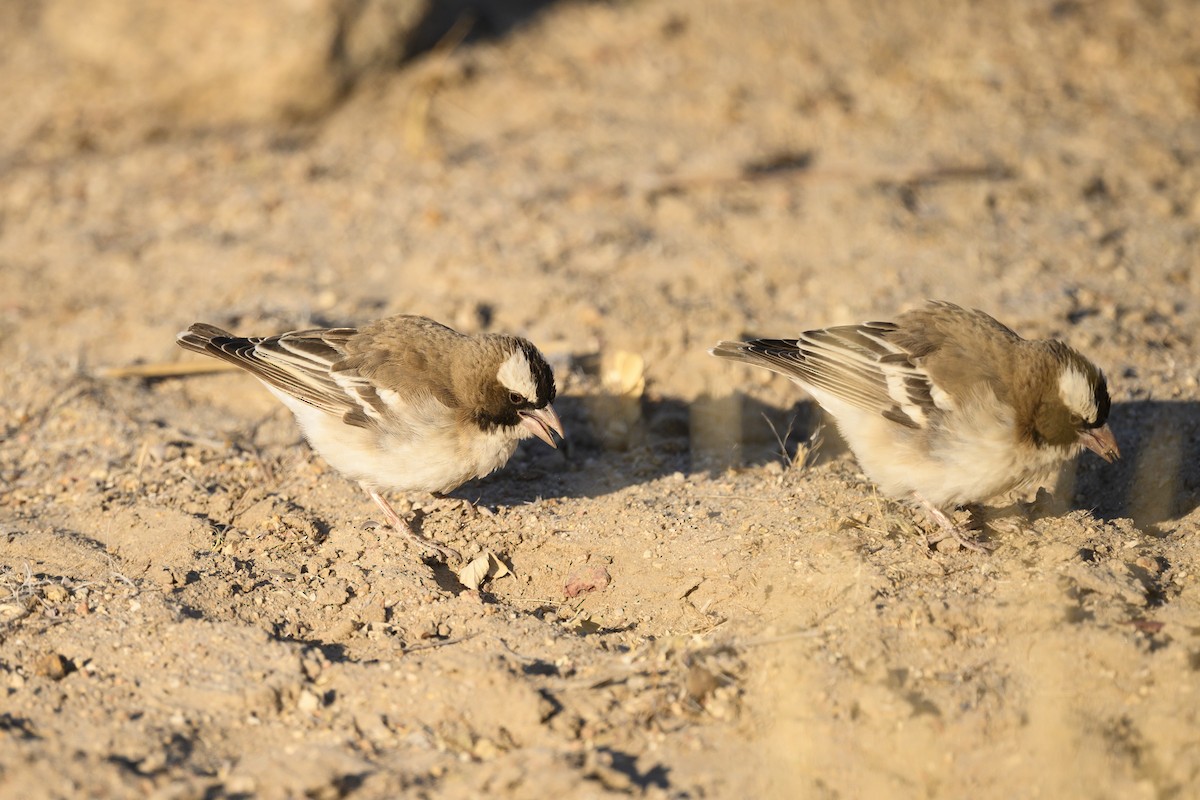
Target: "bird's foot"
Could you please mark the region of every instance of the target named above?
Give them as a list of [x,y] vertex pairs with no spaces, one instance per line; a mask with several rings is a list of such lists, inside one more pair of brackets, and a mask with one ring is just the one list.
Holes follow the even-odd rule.
[[403,535],[420,548],[433,550],[440,554],[444,560],[453,559],[459,561],[463,560],[461,554],[456,550],[445,545],[440,544],[411,530],[407,526],[400,528],[392,526],[394,530]]
[[983,554],[991,553],[993,549],[956,526],[936,532],[927,533],[927,544],[942,550],[941,543],[953,541],[963,548]]
[[958,525],[953,522],[944,512],[922,497],[914,493],[914,496],[939,527],[940,531],[932,531],[927,534],[927,543],[931,546],[936,546],[943,542],[954,541],[963,548],[980,553],[990,553],[992,549],[968,533]]
[[438,543],[417,533],[395,512],[387,501],[377,492],[367,487],[367,492],[383,512],[387,523],[394,531],[402,535],[420,548],[433,550],[440,554],[445,559],[451,558],[462,561],[460,553],[452,548]]

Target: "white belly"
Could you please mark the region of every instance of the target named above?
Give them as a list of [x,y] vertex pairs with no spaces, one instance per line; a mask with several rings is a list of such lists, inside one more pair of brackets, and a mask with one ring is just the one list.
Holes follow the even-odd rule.
[[334,468],[347,477],[375,490],[448,492],[469,480],[487,475],[505,464],[515,450],[520,435],[509,431],[459,433],[453,424],[453,418],[447,413],[414,414],[408,427],[391,431],[350,426],[324,412],[272,388],[273,393],[293,412],[311,446]]
[[[878,485],[883,494],[902,499],[916,493],[940,508],[986,501],[1010,491],[1050,483],[1062,463],[1078,451],[1078,447],[1035,448],[1019,441],[1012,412],[994,399],[979,401],[969,414],[966,406],[942,418],[943,427],[926,430],[910,429],[826,395],[805,387],[837,421],[838,427],[868,477]],[[970,419],[969,429],[961,422]]]

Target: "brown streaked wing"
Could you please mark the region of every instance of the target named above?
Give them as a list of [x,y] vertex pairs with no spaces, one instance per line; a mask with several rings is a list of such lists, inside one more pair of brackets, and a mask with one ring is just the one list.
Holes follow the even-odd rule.
[[346,417],[351,424],[358,424],[349,417],[361,411],[361,404],[330,374],[334,364],[341,360],[346,342],[357,332],[348,328],[295,331],[271,337],[235,337],[216,327],[197,323],[178,339],[186,349],[207,354],[237,365],[274,388],[331,414]]
[[928,376],[912,362],[904,351],[886,338],[897,327],[890,323],[872,322],[861,325],[836,327],[805,332],[796,340],[762,339],[745,342],[722,342],[713,351],[716,355],[766,367],[833,396],[862,410],[880,414],[890,420],[908,427],[921,427],[923,420],[914,418],[903,408],[914,407],[926,418],[939,412],[932,400]]

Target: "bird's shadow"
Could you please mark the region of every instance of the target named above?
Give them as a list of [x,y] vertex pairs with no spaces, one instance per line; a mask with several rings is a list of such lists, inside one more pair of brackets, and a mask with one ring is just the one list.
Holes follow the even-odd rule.
[[[554,402],[568,436],[557,451],[536,440],[525,441],[504,470],[456,489],[450,495],[486,505],[513,505],[557,497],[598,497],[678,473],[718,474],[729,468],[761,466],[771,461],[786,463],[805,456],[815,432],[820,431],[821,411],[811,402],[800,402],[788,408],[773,407],[749,396],[737,393],[719,398],[704,396],[690,402],[670,397],[594,394],[562,396]],[[837,450],[836,442],[821,453]]]
[[1121,459],[1111,465],[1085,452],[1077,460],[1074,472],[1066,476],[1066,485],[1060,484],[1059,495],[1072,500],[1074,506],[1091,510],[1100,519],[1130,518],[1139,529],[1164,534],[1174,522],[1190,514],[1200,503],[1200,402],[1184,401],[1137,400],[1114,405],[1109,418],[1109,424],[1120,447]]
[[[739,393],[719,398],[702,397],[690,402],[668,397],[627,397],[599,394],[560,397],[555,403],[569,436],[564,446],[556,451],[535,440],[524,444],[505,470],[457,489],[452,495],[486,505],[514,505],[555,497],[598,497],[679,472],[717,474],[729,468],[762,466],[771,461],[788,462],[805,454],[817,434],[825,430],[819,456],[829,459],[846,450],[836,431],[823,429],[821,409],[807,400],[782,409]],[[1140,529],[1161,533],[1200,505],[1200,402],[1143,400],[1116,404],[1109,420],[1123,456],[1111,465],[1084,451],[1060,478],[1053,502],[1043,510],[1049,515],[1073,508],[1090,510],[1099,519],[1131,518]]]

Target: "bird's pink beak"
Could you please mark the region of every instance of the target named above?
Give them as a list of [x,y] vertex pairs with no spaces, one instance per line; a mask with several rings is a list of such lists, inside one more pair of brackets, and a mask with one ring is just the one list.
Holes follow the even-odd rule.
[[565,439],[565,435],[561,421],[551,405],[547,405],[543,408],[518,411],[521,418],[521,424],[532,434],[556,449],[558,445],[555,440],[553,434],[557,434],[559,439]]
[[1079,443],[1099,456],[1107,462],[1112,463],[1121,456],[1115,438],[1107,424],[1098,428],[1086,430],[1079,435]]

